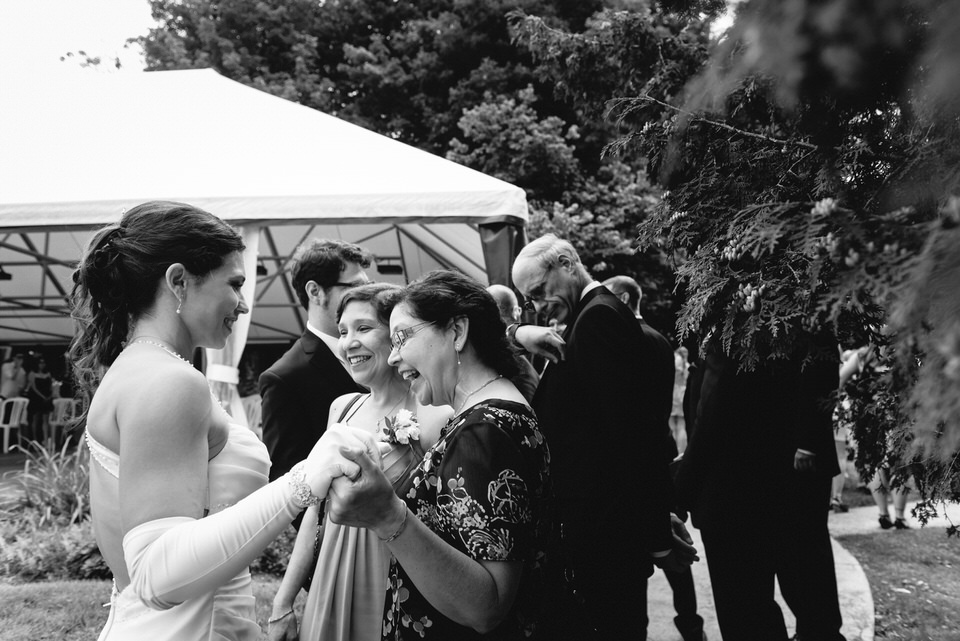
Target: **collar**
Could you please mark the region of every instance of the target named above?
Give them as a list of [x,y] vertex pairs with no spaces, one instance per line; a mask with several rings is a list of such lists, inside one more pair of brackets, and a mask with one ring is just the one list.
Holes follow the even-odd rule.
[[308,331],[309,331],[320,339],[339,361],[346,367],[346,362],[341,357],[339,351],[338,338],[325,333],[319,330],[308,321],[306,325]]
[[585,286],[580,295],[580,300],[582,301],[590,291],[598,287],[602,286],[600,282],[593,280]]

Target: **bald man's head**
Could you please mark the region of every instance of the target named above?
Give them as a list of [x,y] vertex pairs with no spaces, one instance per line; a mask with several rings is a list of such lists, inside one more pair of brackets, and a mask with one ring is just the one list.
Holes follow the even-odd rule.
[[497,304],[500,311],[500,315],[505,324],[508,325],[519,321],[521,314],[521,308],[519,307],[518,300],[514,292],[508,287],[498,284],[487,286],[487,291],[492,295]]

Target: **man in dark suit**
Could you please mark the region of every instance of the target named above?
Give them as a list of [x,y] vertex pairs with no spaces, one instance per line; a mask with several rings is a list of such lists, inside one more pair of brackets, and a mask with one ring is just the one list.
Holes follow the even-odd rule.
[[[512,276],[519,290],[545,319],[564,326],[564,358],[545,367],[533,404],[551,452],[551,468],[557,506],[558,547],[550,553],[561,556],[566,591],[552,601],[555,611],[545,618],[547,639],[644,639],[646,624],[638,618],[638,603],[645,599],[646,580],[655,564],[674,572],[691,563],[695,555],[691,545],[684,548],[672,534],[670,508],[674,504],[664,434],[667,424],[657,420],[656,375],[645,365],[655,358],[631,311],[606,289],[590,277],[571,244],[548,234],[527,245],[517,257]],[[522,344],[530,334],[514,327],[514,335]]]
[[839,384],[835,340],[819,340],[823,357],[802,364],[800,358],[759,364],[754,371],[741,371],[737,362],[723,353],[718,340],[708,341],[705,350],[703,378],[699,390],[688,387],[690,398],[698,398],[694,431],[677,474],[677,491],[681,506],[688,508],[701,534],[711,579],[719,627],[724,639],[758,639],[784,641],[787,637],[782,611],[774,599],[774,578],[778,580],[784,599],[797,618],[797,639],[804,641],[843,641],[833,555],[827,524],[831,479],[839,471],[832,434],[832,394]]
[[[508,287],[497,283],[486,288],[496,302],[505,326],[509,326],[519,321],[522,313],[515,293]],[[526,400],[531,403],[539,383],[539,375],[529,360],[521,355],[518,361],[520,365],[521,371],[512,381]],[[519,348],[513,348],[519,352]]]
[[[602,283],[632,311],[639,324],[650,353],[656,355],[647,366],[654,375],[652,380],[656,387],[656,420],[666,435],[666,449],[670,462],[677,457],[678,448],[669,426],[669,419],[672,409],[675,378],[674,350],[668,340],[645,321],[640,313],[640,302],[642,298],[642,291],[638,283],[631,277],[622,275],[609,278]],[[684,641],[702,641],[707,638],[703,629],[704,621],[697,611],[696,591],[691,566],[679,572],[664,572],[673,593],[673,601],[676,613],[674,622]],[[637,604],[642,610],[642,618],[646,619],[646,599]]]
[[274,480],[287,472],[293,465],[306,457],[325,430],[330,406],[334,399],[352,391],[362,391],[354,382],[337,356],[337,339],[336,311],[342,296],[348,288],[364,284],[369,280],[364,270],[371,265],[371,255],[359,246],[338,240],[312,239],[301,245],[294,254],[291,267],[292,285],[307,316],[306,330],[287,352],[259,377],[259,389],[262,399],[263,439],[271,458],[270,480]]

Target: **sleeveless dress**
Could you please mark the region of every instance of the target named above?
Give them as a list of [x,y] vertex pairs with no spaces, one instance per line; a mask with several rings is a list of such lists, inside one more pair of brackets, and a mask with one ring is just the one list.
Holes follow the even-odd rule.
[[[322,542],[303,614],[299,636],[300,641],[379,641],[381,637],[381,619],[388,589],[388,573],[391,557],[389,551],[371,530],[333,523],[325,519]],[[407,445],[394,444],[392,448],[382,455],[381,464],[385,475],[395,488],[406,479],[421,461],[424,453],[417,441],[412,441]]]
[[[155,610],[144,605],[128,587],[119,593],[114,585],[108,620],[99,637],[99,641],[140,641],[146,639],[153,641],[258,641],[262,630],[256,621],[255,604],[250,573],[246,569],[233,579],[202,596],[184,602],[168,610]],[[249,428],[230,423],[227,442],[222,449],[208,464],[208,510],[211,515],[230,506],[266,484],[270,462],[266,448]],[[114,494],[109,499],[119,505],[119,456],[97,441],[87,431],[85,436],[91,455],[91,478]]]

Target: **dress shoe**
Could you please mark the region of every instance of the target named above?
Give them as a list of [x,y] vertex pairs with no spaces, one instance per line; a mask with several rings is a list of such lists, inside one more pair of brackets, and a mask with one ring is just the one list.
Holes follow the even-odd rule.
[[909,524],[902,518],[897,518],[894,522],[894,527],[899,530],[907,529],[911,529]]
[[888,515],[883,515],[879,517],[879,524],[882,529],[889,529],[894,527],[894,523],[890,519]]

